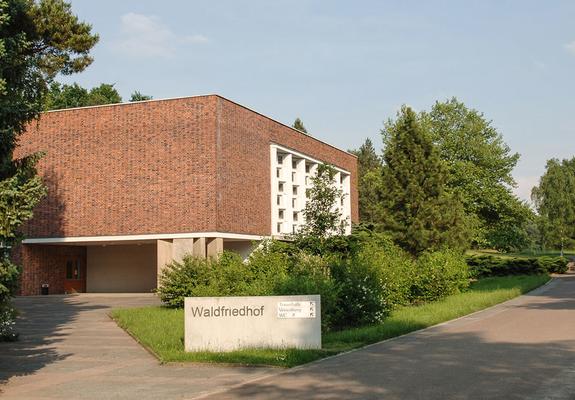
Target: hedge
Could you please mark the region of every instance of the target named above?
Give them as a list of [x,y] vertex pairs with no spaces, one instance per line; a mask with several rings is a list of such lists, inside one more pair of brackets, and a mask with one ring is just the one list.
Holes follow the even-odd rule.
[[469,266],[471,275],[477,278],[492,276],[521,275],[527,275],[553,273],[566,273],[568,261],[565,257],[543,257],[533,258],[511,257],[501,257],[489,255],[481,255],[479,256],[469,256],[466,261]]

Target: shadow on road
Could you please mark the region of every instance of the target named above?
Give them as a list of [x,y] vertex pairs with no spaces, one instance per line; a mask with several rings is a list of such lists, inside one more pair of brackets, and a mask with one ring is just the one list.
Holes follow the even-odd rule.
[[469,319],[419,332],[287,372],[281,375],[247,384],[229,392],[213,395],[214,399],[404,399],[575,399],[575,313],[564,312],[575,310],[575,276],[564,276],[541,289],[525,296],[516,304],[487,311],[483,320],[480,314]]
[[70,334],[66,330],[66,325],[74,321],[77,315],[84,311],[101,309],[107,307],[87,303],[70,297],[60,296],[47,296],[43,297],[21,297],[15,299],[14,304],[19,313],[16,323],[16,329],[20,334],[19,340],[15,342],[0,342],[0,387],[12,377],[32,374],[49,364],[67,358],[69,354],[58,352],[56,346]]
[[229,392],[216,395],[214,399],[407,399],[509,399],[548,398],[541,392],[548,390],[549,383],[575,362],[575,341],[526,344],[488,342],[473,334],[447,334],[439,336],[406,341],[400,339],[392,346],[385,345],[323,362],[267,380],[252,383]]

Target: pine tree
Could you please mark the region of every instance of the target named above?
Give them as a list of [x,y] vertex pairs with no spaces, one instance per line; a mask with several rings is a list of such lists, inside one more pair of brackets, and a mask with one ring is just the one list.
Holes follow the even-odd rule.
[[131,95],[130,102],[145,101],[154,99],[152,98],[154,97],[147,95],[145,95],[141,93],[138,91],[134,91]]
[[358,157],[358,176],[359,212],[361,223],[377,224],[379,219],[378,205],[380,200],[381,182],[381,172],[382,164],[381,157],[377,154],[372,142],[369,138],[356,150],[350,150],[350,152]]
[[447,189],[448,172],[440,156],[429,135],[418,121],[416,114],[408,107],[404,106],[398,114],[397,120],[386,123],[383,132],[385,148],[383,160],[381,192],[382,200],[380,204],[384,229],[392,235],[395,242],[413,255],[417,255],[427,250],[433,250],[444,247],[465,248],[468,242],[466,220],[460,200],[454,197]]
[[300,118],[298,118],[300,117],[296,118],[292,126],[295,129],[307,134],[308,133]]

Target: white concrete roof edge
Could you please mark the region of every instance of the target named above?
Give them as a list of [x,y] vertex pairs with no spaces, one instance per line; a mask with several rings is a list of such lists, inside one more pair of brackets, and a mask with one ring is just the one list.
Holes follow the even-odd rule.
[[127,235],[95,236],[61,237],[39,238],[30,238],[23,240],[22,244],[39,244],[62,243],[100,242],[129,241],[154,240],[179,239],[207,237],[212,238],[234,239],[247,240],[261,240],[269,236],[218,232],[196,232],[194,233],[151,234]]

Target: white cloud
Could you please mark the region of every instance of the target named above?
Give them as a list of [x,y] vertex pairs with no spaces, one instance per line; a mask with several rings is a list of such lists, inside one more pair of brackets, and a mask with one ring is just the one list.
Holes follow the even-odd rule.
[[573,54],[575,54],[575,41],[573,41],[569,43],[564,45],[565,49],[569,52]]
[[134,13],[127,13],[121,17],[121,38],[113,45],[117,50],[125,54],[142,57],[157,57],[168,58],[175,55],[180,46],[194,44],[199,44],[208,42],[208,38],[202,35],[197,34],[193,35],[179,35],[174,32],[157,17],[152,15],[146,15]]

